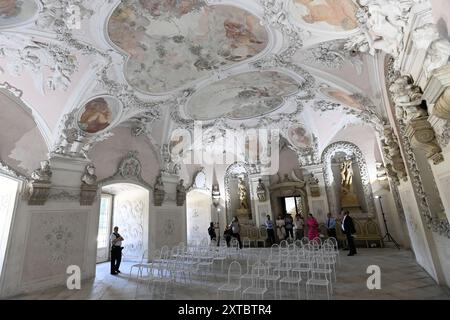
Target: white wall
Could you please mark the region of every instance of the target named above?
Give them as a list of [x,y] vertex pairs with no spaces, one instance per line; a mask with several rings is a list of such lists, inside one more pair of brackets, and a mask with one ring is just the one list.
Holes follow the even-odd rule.
[[[207,231],[211,221],[217,221],[217,217],[211,217],[211,207],[212,203],[210,194],[205,191],[197,190],[191,190],[187,195],[186,203],[187,213],[187,240],[189,244],[191,241],[195,241],[198,243],[202,239],[209,236]],[[223,229],[223,226],[220,228]]]
[[407,183],[402,183],[399,189],[400,195],[404,209],[408,227],[411,243],[417,262],[436,280],[438,280],[436,270],[433,262],[432,255],[427,238],[426,231],[416,203],[413,190],[411,185],[408,181]]
[[51,165],[53,169],[52,183],[55,188],[51,192],[52,197],[42,206],[29,206],[26,200],[20,199],[13,217],[11,232],[3,273],[4,279],[0,293],[1,297],[11,296],[28,291],[32,291],[58,285],[65,285],[68,276],[65,271],[69,265],[76,265],[80,267],[82,280],[95,276],[96,254],[96,236],[98,231],[99,201],[95,202],[92,206],[80,206],[78,198],[81,179],[87,161],[67,159],[51,159]]
[[149,192],[144,189],[140,190],[133,190],[119,193],[114,197],[113,222],[113,226],[119,226],[119,232],[125,240],[122,244],[124,248],[123,253],[123,261],[140,261],[144,252],[148,250],[149,228]]

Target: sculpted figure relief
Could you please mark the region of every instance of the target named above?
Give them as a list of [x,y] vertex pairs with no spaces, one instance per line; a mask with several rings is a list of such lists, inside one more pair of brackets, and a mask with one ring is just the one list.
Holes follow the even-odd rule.
[[427,110],[422,107],[422,93],[420,87],[414,85],[413,79],[409,76],[402,76],[396,79],[389,89],[392,95],[393,100],[396,106],[396,112],[398,120],[404,120],[408,122],[413,119],[423,117],[428,115]]
[[247,189],[244,182],[243,178],[239,178],[238,187],[238,191],[240,203],[240,209],[248,209],[248,198]]
[[352,165],[352,161],[350,160],[345,160],[341,165],[341,174],[342,186],[347,189],[350,189],[351,185],[352,187],[353,170]]
[[260,201],[262,202],[266,200],[266,189],[264,184],[260,178],[257,187],[257,196],[259,200]]
[[181,179],[178,184],[176,188],[177,204],[178,206],[182,206],[184,204],[186,197],[186,189],[184,185],[184,181],[185,180]]
[[95,174],[95,166],[92,164],[88,164],[85,169],[85,172],[81,180],[82,180],[82,182],[88,185],[95,185],[97,182],[97,177]]
[[380,50],[397,57],[402,49],[403,45],[404,29],[407,24],[408,14],[417,0],[358,0],[360,6],[363,7],[357,14],[361,29],[361,35],[354,38],[347,44],[348,48],[352,48],[364,52],[369,51],[373,56],[376,50]]
[[384,131],[384,138],[382,141],[382,146],[385,157],[388,162],[386,165],[386,169],[389,175],[394,181],[397,185],[399,183],[399,179],[406,181],[407,177],[405,165],[401,154],[399,146],[394,136],[392,129],[386,128]]
[[52,175],[51,169],[50,166],[50,162],[47,160],[45,160],[40,162],[40,168],[32,172],[31,177],[34,183],[35,182],[50,182]]

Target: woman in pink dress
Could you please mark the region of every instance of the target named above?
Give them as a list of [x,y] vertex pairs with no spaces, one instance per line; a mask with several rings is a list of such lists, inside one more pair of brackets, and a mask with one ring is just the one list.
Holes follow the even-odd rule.
[[319,225],[317,221],[313,216],[312,214],[309,214],[307,221],[308,229],[308,237],[310,241],[318,237],[319,237],[319,229],[318,231]]

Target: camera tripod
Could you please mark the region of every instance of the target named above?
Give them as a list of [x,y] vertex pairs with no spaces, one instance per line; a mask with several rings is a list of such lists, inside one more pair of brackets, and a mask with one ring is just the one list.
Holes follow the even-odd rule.
[[381,199],[382,198],[381,196],[377,196],[377,197],[379,201],[381,211],[383,219],[386,232],[386,233],[382,239],[382,241],[391,242],[395,245],[397,249],[400,249],[400,246],[392,236],[389,231],[388,229],[384,211],[383,210]]

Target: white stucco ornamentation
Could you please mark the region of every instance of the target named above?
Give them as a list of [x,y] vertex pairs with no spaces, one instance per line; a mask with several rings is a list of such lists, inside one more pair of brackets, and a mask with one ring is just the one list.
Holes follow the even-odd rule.
[[382,145],[382,150],[384,154],[386,161],[386,169],[389,176],[396,185],[400,185],[400,180],[407,181],[407,175],[405,165],[400,150],[397,139],[394,134],[393,129],[387,126],[383,132],[383,137],[381,141]]
[[2,43],[2,48],[0,51],[0,57],[9,57],[6,66],[8,74],[18,77],[26,70],[32,78],[37,89],[43,94],[49,91],[62,90],[67,90],[71,82],[71,76],[77,71],[78,65],[76,56],[66,48],[56,43],[45,43],[27,36],[19,34],[7,32],[0,32],[0,43]]
[[442,150],[437,142],[434,130],[428,120],[428,113],[426,107],[423,103],[423,96],[421,88],[414,84],[413,79],[409,76],[401,76],[393,82],[389,88],[392,98],[396,108],[396,114],[398,121],[406,126],[405,133],[414,147],[422,149],[427,153],[427,157],[435,164],[440,164],[443,160]]
[[408,22],[410,13],[413,6],[425,0],[405,0],[401,1],[395,0],[360,0],[359,3],[362,7],[357,14],[360,25],[361,33],[357,36],[350,39],[346,46],[347,49],[356,51],[367,52],[374,55],[377,49],[383,51],[397,58],[404,47],[404,35]]
[[[324,175],[327,197],[331,202],[332,196],[331,197],[333,185],[333,173],[331,167],[331,161],[333,156],[338,152],[343,152],[350,157],[354,157],[358,165],[361,177],[362,186],[369,214],[376,214],[374,199],[366,162],[364,156],[359,148],[351,142],[341,141],[330,145],[322,152],[322,163],[324,167]],[[338,203],[333,203],[329,203],[330,209],[335,212],[339,212],[337,207]]]

